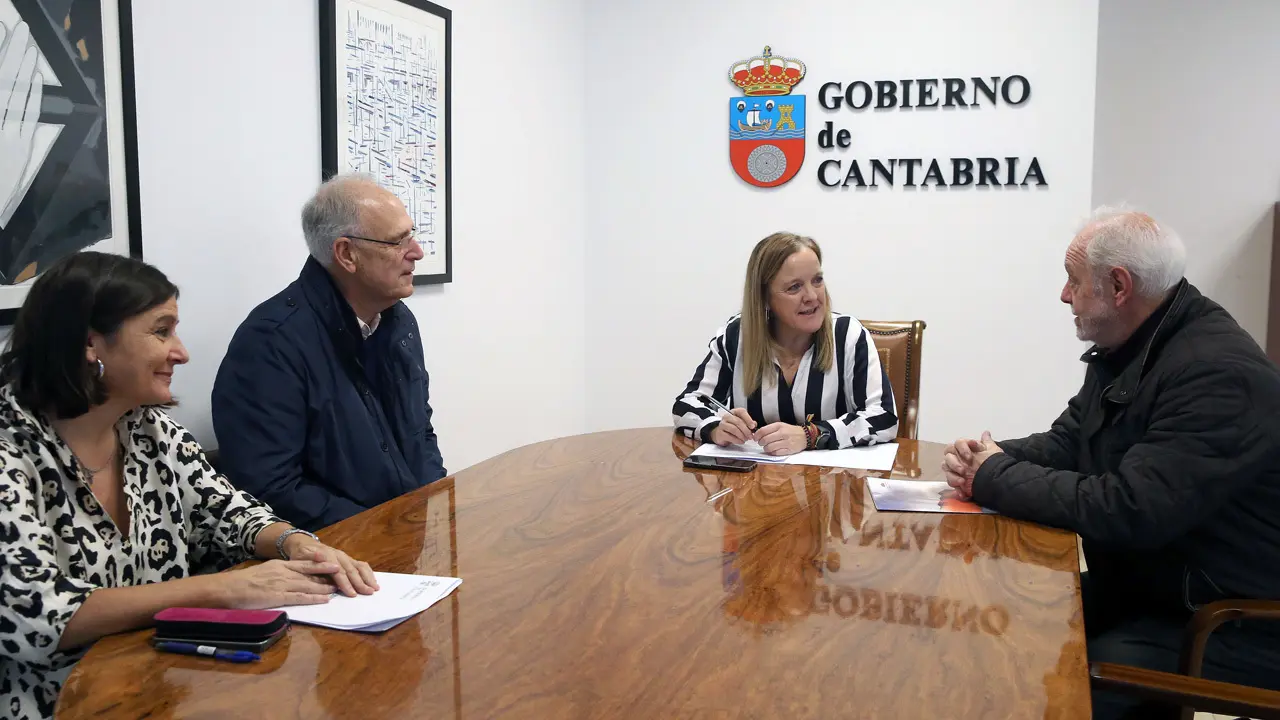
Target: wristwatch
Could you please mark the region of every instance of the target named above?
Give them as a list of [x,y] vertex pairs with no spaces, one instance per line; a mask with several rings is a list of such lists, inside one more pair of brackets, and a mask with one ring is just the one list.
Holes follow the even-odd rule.
[[829,428],[824,425],[818,425],[818,433],[815,445],[816,449],[834,449],[829,446],[833,437]]
[[305,535],[311,538],[317,542],[320,542],[318,537],[312,533],[298,528],[292,528],[280,534],[275,543],[277,551],[281,558],[287,561],[291,559],[284,551],[284,543],[289,536],[300,533]]

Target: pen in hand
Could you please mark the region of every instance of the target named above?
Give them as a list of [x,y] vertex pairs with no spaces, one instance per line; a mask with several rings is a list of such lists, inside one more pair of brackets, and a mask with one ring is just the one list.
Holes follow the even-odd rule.
[[[741,432],[745,432],[748,440],[757,440],[755,431],[744,422],[743,415],[735,415],[733,411],[710,395],[700,393],[697,395],[719,411],[716,415],[722,419],[729,417],[735,418],[732,422],[741,425]],[[753,427],[756,422],[746,415],[746,419]]]
[[700,397],[719,410],[727,414],[732,412],[728,407],[721,403],[713,397],[705,394],[701,394]]

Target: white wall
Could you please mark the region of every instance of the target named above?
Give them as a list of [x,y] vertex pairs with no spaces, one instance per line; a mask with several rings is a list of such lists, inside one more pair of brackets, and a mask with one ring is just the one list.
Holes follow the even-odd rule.
[[1099,20],[1096,133],[1093,200],[1098,204],[1128,200],[1179,231],[1188,247],[1188,278],[1209,296],[1223,304],[1260,343],[1265,343],[1274,203],[1280,200],[1280,88],[1275,76],[1280,67],[1280,3],[1270,0],[1101,0]]
[[[588,9],[589,162],[587,280],[588,424],[593,428],[668,424],[670,405],[701,359],[712,332],[739,307],[745,262],[755,241],[781,228],[812,235],[823,245],[835,309],[866,319],[926,319],[920,432],[924,440],[947,440],[988,427],[999,437],[1043,429],[1062,409],[1083,376],[1070,313],[1056,300],[1064,278],[1061,261],[1075,221],[1089,209],[1097,2],[1077,0],[886,3],[873,0],[840,3],[811,0],[787,4],[750,0],[734,2],[594,2]],[[808,95],[808,156],[798,177],[778,189],[762,191],[737,180],[728,161],[726,106],[735,89],[726,78],[730,64],[760,52],[763,45],[807,63],[808,74],[795,92]],[[852,130],[860,157],[1038,156],[1050,184],[1049,190],[829,191],[819,186],[814,172],[827,153],[817,153],[817,131],[827,118]],[[829,113],[818,108],[817,93],[822,82],[1018,73],[1031,79],[1034,94],[1025,108],[950,112]]]
[[[208,445],[213,445],[209,397],[215,375],[232,333],[251,308],[279,290],[297,274],[307,254],[299,230],[298,211],[320,176],[318,107],[317,32],[308,32],[318,22],[315,4],[298,1],[264,3],[236,0],[212,4],[155,0],[136,0],[133,4],[135,78],[144,259],[162,269],[181,288],[179,333],[191,354],[191,363],[175,373],[174,389],[183,404],[174,414]],[[254,23],[240,21],[253,8]]]
[[[448,469],[455,471],[510,448],[545,438],[583,432],[585,408],[582,400],[585,208],[583,9],[579,0],[492,0],[487,2],[455,0],[453,44],[453,216],[455,284],[420,290],[408,303],[422,325],[439,439]],[[176,414],[204,441],[213,443],[208,394],[230,336],[249,310],[295,278],[306,255],[297,220],[299,209],[320,178],[317,4],[312,0],[220,0],[216,3],[135,0],[133,5],[144,253],[182,287],[182,335],[193,361],[176,376],[175,389],[184,402]],[[538,82],[518,70],[536,59]]]
[[[1280,65],[1280,48],[1268,34],[1280,22],[1280,5],[1268,0],[1230,0],[1209,6],[1194,0],[1101,0],[1100,18],[1093,2],[988,0],[956,9],[938,0],[900,10],[881,2],[797,2],[783,15],[758,0],[722,3],[454,0],[455,284],[422,290],[409,302],[423,326],[443,451],[455,470],[519,444],[590,429],[667,424],[669,404],[700,358],[709,335],[736,307],[746,256],[755,240],[780,227],[812,234],[824,244],[837,309],[867,318],[927,319],[922,428],[925,439],[942,440],[987,427],[1004,436],[1041,428],[1058,410],[1081,376],[1068,313],[1056,301],[1062,252],[1076,218],[1093,203],[1127,198],[1181,229],[1190,249],[1189,276],[1262,340],[1265,325],[1271,203],[1280,195],[1280,99],[1265,72]],[[311,0],[134,1],[145,254],[183,286],[183,335],[194,357],[175,382],[185,403],[178,416],[212,445],[207,395],[227,341],[246,311],[294,278],[304,256],[296,212],[319,177],[316,8]],[[728,66],[768,45],[808,64],[809,155],[798,178],[773,192],[749,188],[729,168],[724,127]],[[1051,185],[1049,191],[826,192],[815,181],[817,162],[816,132],[827,118],[852,130],[859,156],[1021,154],[1039,156]],[[822,81],[1015,73],[1030,77],[1036,94],[1025,109],[926,115],[829,113],[816,106]],[[555,93],[515,72],[537,56],[540,77],[555,77]],[[1097,138],[1093,138],[1095,58]],[[256,23],[235,22],[252,8]]]

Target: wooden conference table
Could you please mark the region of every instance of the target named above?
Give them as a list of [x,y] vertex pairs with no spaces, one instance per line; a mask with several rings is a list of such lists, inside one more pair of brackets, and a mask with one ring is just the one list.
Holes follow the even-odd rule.
[[[766,465],[750,474],[694,473],[680,463],[695,445],[662,428],[574,436],[517,449],[326,529],[320,537],[383,570],[462,577],[460,589],[424,613],[378,636],[298,625],[258,663],[246,665],[152,651],[145,631],[103,639],[77,664],[59,700],[58,717],[110,717],[751,718],[1085,718],[1090,711],[1075,536],[995,516],[879,513],[867,494],[866,472]],[[894,477],[935,478],[943,445],[902,441]]]

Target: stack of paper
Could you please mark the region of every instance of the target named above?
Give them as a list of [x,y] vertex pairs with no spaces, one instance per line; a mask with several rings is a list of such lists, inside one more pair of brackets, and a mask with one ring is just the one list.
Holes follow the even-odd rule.
[[875,505],[878,511],[917,512],[971,514],[995,514],[994,511],[981,507],[970,501],[959,500],[955,491],[944,481],[929,481],[882,479],[868,480],[868,486]]
[[336,629],[369,632],[379,632],[390,628],[425,610],[447,596],[462,583],[462,579],[408,574],[374,572],[380,589],[371,595],[346,596],[339,593],[331,594],[328,604],[302,605],[272,608],[286,612],[291,621]]
[[693,454],[720,457],[745,459],[765,463],[816,466],[875,471],[893,469],[898,449],[897,443],[887,443],[869,446],[847,448],[835,450],[817,450],[805,451],[787,456],[773,456],[766,454],[761,446],[753,440],[744,444],[721,447],[708,443],[697,448]]
[[767,454],[762,446],[754,440],[749,440],[744,443],[722,447],[709,443],[702,445],[692,454],[699,455],[706,455],[718,457],[729,457],[741,459],[749,459],[757,462],[783,464],[786,460],[786,456],[774,456]]

